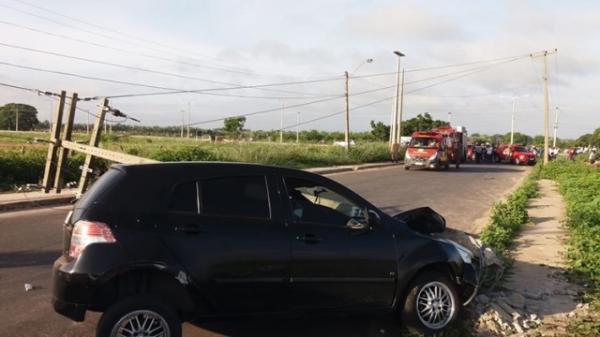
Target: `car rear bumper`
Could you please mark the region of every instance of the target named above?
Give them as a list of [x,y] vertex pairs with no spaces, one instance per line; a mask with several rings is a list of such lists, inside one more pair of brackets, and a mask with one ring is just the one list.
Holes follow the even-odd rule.
[[92,292],[91,281],[86,275],[70,273],[69,270],[73,262],[69,262],[65,256],[62,256],[54,262],[53,269],[53,291],[52,304],[56,312],[73,320],[78,321],[83,321],[87,310],[90,297]]

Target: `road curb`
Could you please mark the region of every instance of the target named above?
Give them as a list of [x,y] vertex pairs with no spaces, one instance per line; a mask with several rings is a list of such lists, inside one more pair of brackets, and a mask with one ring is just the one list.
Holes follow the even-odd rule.
[[[11,201],[3,203],[0,203],[0,212],[4,212],[20,210],[46,206],[61,205],[68,204],[74,199],[74,195],[58,195],[54,197],[30,198],[26,200]],[[335,166],[331,167],[313,168],[306,169],[304,170],[313,173],[325,175],[346,172],[359,171],[371,169],[375,169],[401,165],[403,163],[382,162],[384,163],[373,163],[357,165]]]
[[330,174],[355,171],[373,169],[389,167],[394,166],[398,166],[403,164],[403,162],[394,163],[390,162],[386,162],[382,163],[376,163],[356,165],[339,166],[319,168],[314,168],[306,169],[304,170],[313,173],[325,175]]
[[63,196],[52,198],[35,199],[19,201],[9,202],[4,203],[0,204],[0,212],[14,211],[39,207],[48,206],[61,205],[70,203],[74,199],[73,195],[68,196]]

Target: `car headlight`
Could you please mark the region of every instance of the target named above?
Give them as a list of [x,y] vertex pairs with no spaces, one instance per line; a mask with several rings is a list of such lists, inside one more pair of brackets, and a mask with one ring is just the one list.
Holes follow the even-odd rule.
[[438,240],[452,245],[457,251],[464,263],[469,263],[469,265],[472,261],[473,255],[471,251],[465,247],[451,240],[444,239],[440,239]]
[[437,158],[438,154],[437,152],[429,158],[430,161],[435,160]]

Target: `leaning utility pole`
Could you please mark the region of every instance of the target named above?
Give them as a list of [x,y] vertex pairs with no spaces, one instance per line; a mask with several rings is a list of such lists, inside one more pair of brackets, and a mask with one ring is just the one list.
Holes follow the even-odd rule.
[[544,152],[543,163],[547,165],[549,157],[548,155],[549,145],[549,107],[548,84],[548,78],[547,55],[553,54],[557,52],[557,48],[552,51],[548,51],[546,50],[542,52],[534,54],[530,54],[530,57],[543,57],[544,61],[544,74],[543,78],[544,86]]
[[345,143],[346,151],[349,151],[350,144],[349,133],[349,92],[348,87],[349,75],[348,71],[344,71],[345,81]]

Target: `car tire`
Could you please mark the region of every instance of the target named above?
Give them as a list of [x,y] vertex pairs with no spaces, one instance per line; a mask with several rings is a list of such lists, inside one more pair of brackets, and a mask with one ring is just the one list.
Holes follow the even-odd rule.
[[[401,312],[401,318],[404,324],[411,330],[427,335],[433,334],[442,330],[452,324],[458,315],[460,310],[459,297],[455,284],[451,281],[449,277],[437,271],[431,271],[420,274],[410,285]],[[441,316],[438,318],[430,317],[437,312]],[[416,303],[421,302],[420,308]],[[439,296],[434,294],[443,294]]]
[[[175,310],[169,305],[152,297],[146,296],[141,296],[137,297],[131,297],[118,302],[109,307],[100,319],[97,326],[96,337],[118,337],[119,328],[125,328],[129,327],[133,331],[132,335],[138,335],[134,332],[140,330],[148,333],[157,334],[162,328],[164,332],[163,336],[168,337],[181,337],[181,321]],[[143,318],[143,324],[139,325]],[[148,327],[144,326],[148,323]]]
[[405,171],[406,170],[410,170],[410,166],[404,166]]
[[444,170],[448,170],[450,165],[449,164],[447,161],[444,165]]

